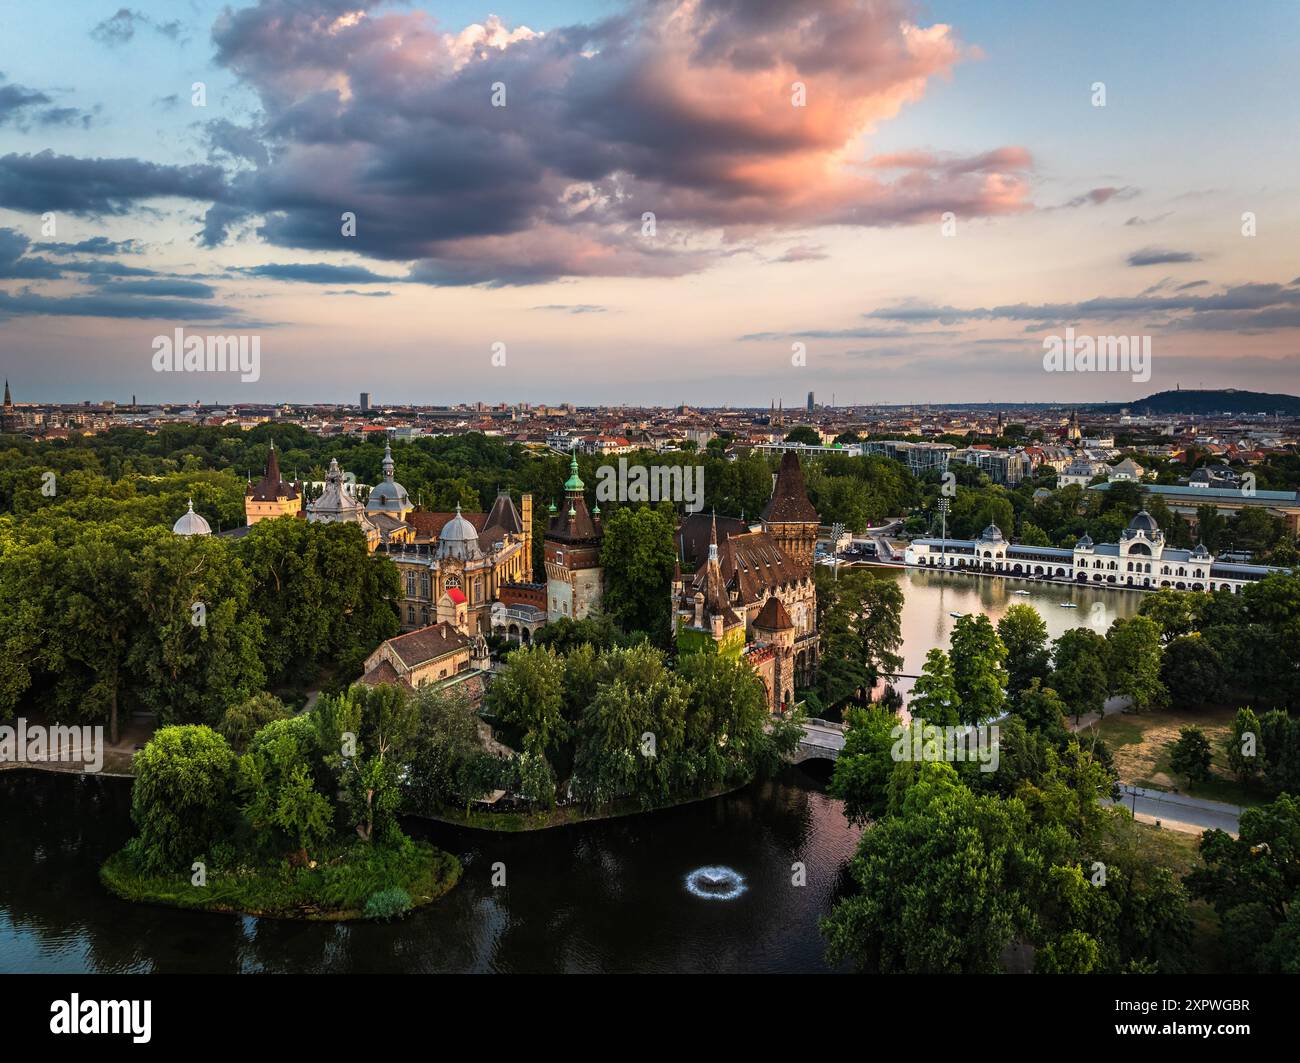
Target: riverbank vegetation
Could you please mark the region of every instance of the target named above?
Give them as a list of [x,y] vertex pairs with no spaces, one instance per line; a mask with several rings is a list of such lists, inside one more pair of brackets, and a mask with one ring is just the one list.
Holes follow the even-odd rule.
[[372,688],[358,685],[338,695],[323,695],[310,714],[272,719],[252,735],[244,752],[236,752],[224,736],[201,724],[162,727],[136,758],[131,815],[139,833],[104,865],[100,878],[111,891],[127,900],[213,910],[307,919],[391,918],[435,899],[454,886],[462,869],[455,857],[407,837],[396,821],[405,785],[418,754],[422,704],[396,686]]

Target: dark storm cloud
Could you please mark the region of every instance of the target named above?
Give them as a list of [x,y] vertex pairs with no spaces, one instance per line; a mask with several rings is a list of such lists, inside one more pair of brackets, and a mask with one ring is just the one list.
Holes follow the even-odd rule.
[[200,201],[221,199],[227,192],[221,169],[214,165],[162,165],[131,158],[76,158],[46,150],[36,154],[11,154],[0,156],[0,207],[31,212],[63,211],[82,216],[121,215],[145,200],[167,197],[178,197]]

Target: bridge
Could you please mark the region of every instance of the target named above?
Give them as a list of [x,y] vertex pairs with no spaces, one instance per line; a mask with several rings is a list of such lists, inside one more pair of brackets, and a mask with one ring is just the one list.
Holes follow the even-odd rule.
[[810,719],[804,723],[804,734],[790,759],[795,764],[809,760],[816,759],[836,760],[845,743],[845,725],[817,719]]

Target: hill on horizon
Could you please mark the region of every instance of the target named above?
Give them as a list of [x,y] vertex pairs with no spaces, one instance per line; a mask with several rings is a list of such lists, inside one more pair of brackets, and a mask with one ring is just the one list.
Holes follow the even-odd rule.
[[1160,392],[1128,405],[1134,412],[1149,413],[1178,413],[1203,415],[1220,413],[1300,415],[1300,396],[1232,389],[1211,390],[1176,390]]

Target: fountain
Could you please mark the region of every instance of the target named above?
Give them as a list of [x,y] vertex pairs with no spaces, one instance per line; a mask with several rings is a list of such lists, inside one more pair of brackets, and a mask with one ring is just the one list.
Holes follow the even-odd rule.
[[729,868],[721,866],[706,866],[690,872],[685,878],[686,888],[692,895],[703,899],[718,900],[732,900],[744,893],[748,888],[743,876]]

